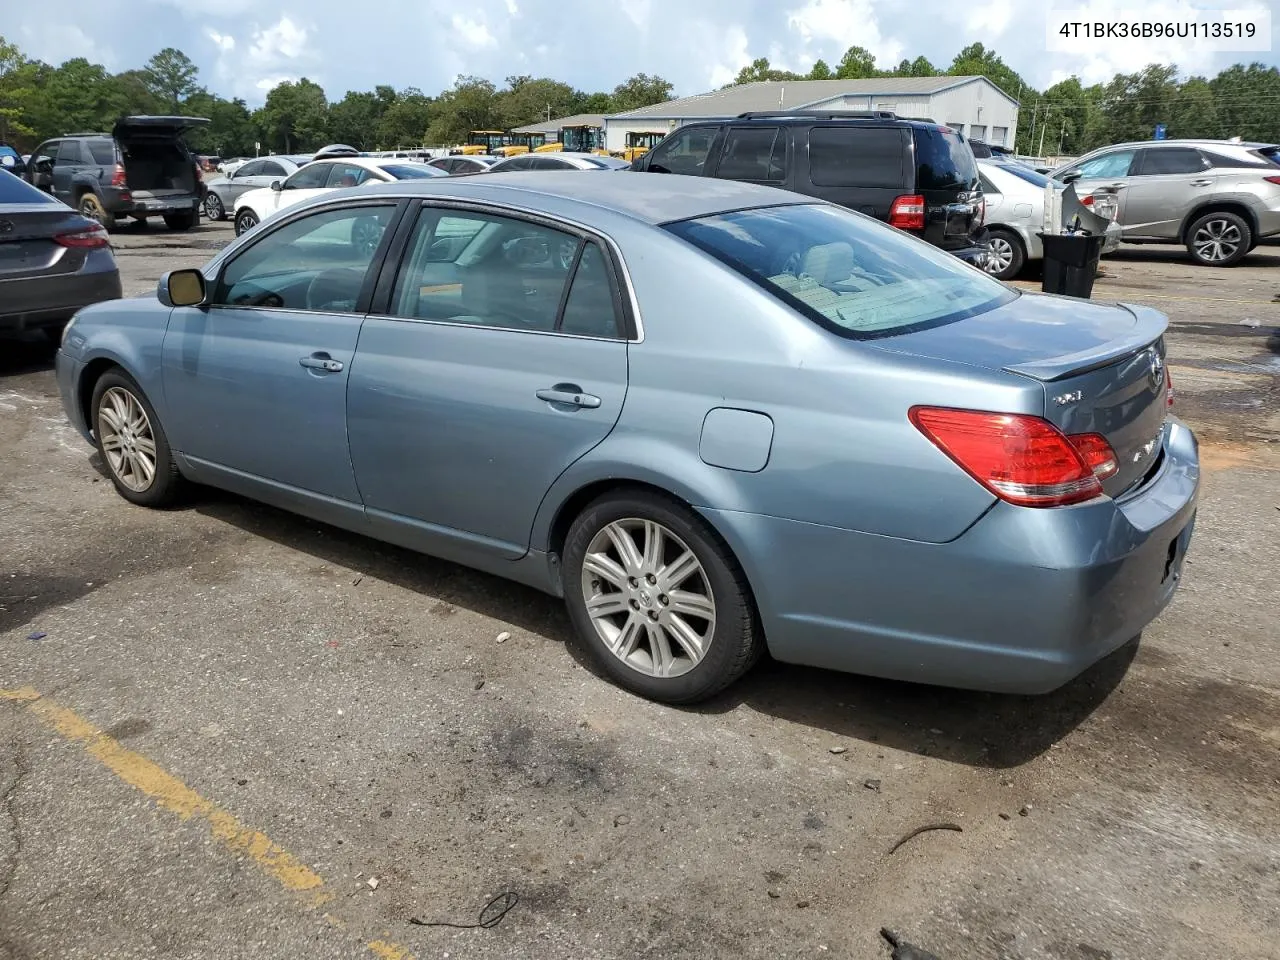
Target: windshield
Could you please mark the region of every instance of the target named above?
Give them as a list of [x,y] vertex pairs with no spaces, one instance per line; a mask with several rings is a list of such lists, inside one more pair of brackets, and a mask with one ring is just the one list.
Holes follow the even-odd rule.
[[826,328],[847,337],[863,339],[900,334],[981,314],[1015,298],[1017,294],[996,280],[931,245],[860,214],[825,204],[799,204],[790,206],[741,211],[669,224],[667,230],[724,262]]
[[58,200],[47,193],[35,188],[0,165],[0,204],[61,204]]
[[425,165],[405,164],[393,164],[391,165],[383,165],[381,169],[398,180],[430,178],[447,174],[437,168]]

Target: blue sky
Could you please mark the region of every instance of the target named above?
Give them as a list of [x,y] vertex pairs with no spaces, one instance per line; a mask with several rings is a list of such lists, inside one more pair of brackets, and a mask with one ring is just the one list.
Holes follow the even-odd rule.
[[[832,63],[854,42],[874,52],[881,67],[921,54],[945,66],[962,46],[977,40],[996,49],[1013,68],[1041,88],[1076,72],[1088,83],[1153,62],[1176,63],[1187,73],[1210,72],[1237,61],[1280,62],[1275,52],[1218,53],[1191,42],[1131,41],[1105,48],[1083,40],[1069,52],[1046,52],[1046,11],[1052,6],[1119,12],[1128,20],[1167,20],[1211,4],[1194,0],[975,0],[590,0],[369,0],[64,0],[53,17],[40,3],[0,1],[0,33],[32,56],[52,62],[83,55],[116,71],[138,66],[163,46],[178,46],[199,65],[203,83],[224,96],[240,96],[256,106],[274,83],[306,75],[322,84],[332,99],[382,83],[437,93],[461,73],[483,75],[499,83],[512,73],[557,77],[585,90],[607,90],[636,72],[658,73],[674,83],[679,96],[701,92],[729,81],[743,65],[762,55],[783,69],[806,70],[818,56]],[[1275,9],[1274,0],[1224,0],[1216,6],[1240,10]]]

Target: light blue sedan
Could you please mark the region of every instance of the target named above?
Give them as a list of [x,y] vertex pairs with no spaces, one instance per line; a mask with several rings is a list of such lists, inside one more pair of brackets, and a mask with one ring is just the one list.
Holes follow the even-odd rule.
[[1173,596],[1193,530],[1200,474],[1196,439],[1172,414],[1162,315],[1146,308],[1019,293],[927,244],[856,213],[780,190],[707,178],[595,177],[547,172],[402,182],[330,193],[287,210],[234,242],[202,269],[168,273],[154,297],[90,306],[76,316],[56,360],[66,415],[99,450],[120,494],[135,505],[167,506],[191,483],[214,485],[382,540],[503,576],[565,598],[573,623],[609,676],[654,700],[693,703],[733,683],[768,649],[775,659],[886,677],[994,691],[1049,692],[1140,633]]

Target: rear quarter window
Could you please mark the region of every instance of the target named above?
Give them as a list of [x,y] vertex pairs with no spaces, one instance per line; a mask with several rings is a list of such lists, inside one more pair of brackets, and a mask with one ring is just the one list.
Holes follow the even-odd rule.
[[114,165],[116,161],[116,150],[113,140],[88,140],[88,147],[94,163],[101,165]]
[[923,190],[969,189],[977,182],[977,167],[973,152],[958,134],[948,128],[928,127],[914,127],[913,132],[916,150],[916,189]]
[[894,127],[855,127],[847,125],[842,127],[814,127],[809,132],[809,157],[811,182],[817,186],[883,188],[899,189],[905,185],[906,144],[901,129]]

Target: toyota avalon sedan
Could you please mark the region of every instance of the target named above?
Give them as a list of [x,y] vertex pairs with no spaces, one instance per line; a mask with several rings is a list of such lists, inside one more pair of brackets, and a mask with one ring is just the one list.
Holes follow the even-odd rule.
[[153,297],[95,306],[79,313],[57,357],[57,377],[68,418],[98,448],[123,499],[152,508],[174,503],[192,483],[216,486],[385,541],[503,576],[564,598],[573,624],[604,670],[623,687],[663,702],[697,702],[737,680],[766,649],[779,660],[893,678],[993,691],[1049,692],[1140,633],[1174,595],[1193,529],[1200,473],[1195,437],[1172,413],[1162,314],[1144,307],[1020,293],[913,237],[835,205],[756,185],[698,177],[610,178],[548,172],[421,180],[330,192],[292,206],[231,243],[202,269],[167,273]]

